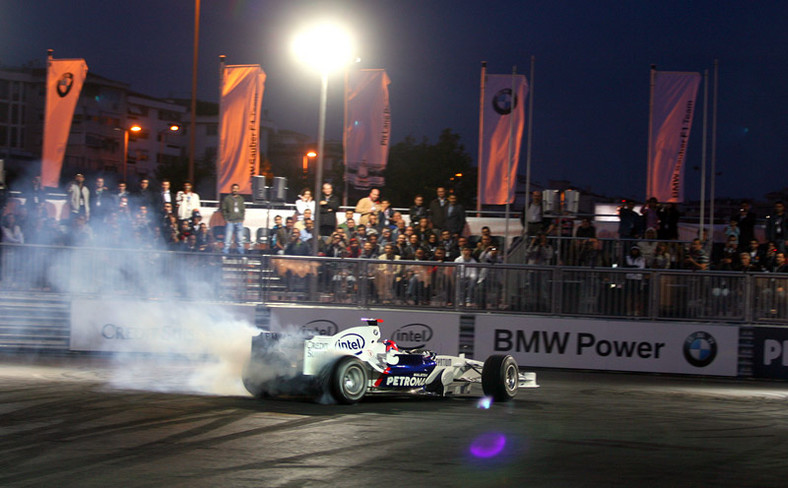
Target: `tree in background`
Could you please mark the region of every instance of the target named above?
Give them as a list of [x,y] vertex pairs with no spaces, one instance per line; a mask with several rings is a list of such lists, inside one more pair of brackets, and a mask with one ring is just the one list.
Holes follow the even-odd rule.
[[[193,184],[195,192],[199,194],[203,200],[209,200],[216,199],[216,180],[215,161],[216,155],[214,150],[208,149],[203,157],[195,160],[194,175],[194,180]],[[171,183],[171,188],[176,192],[181,189],[187,178],[188,172],[188,157],[183,156],[173,162],[159,165],[156,170],[155,175],[157,182],[161,182],[164,179],[169,179]],[[135,182],[130,182],[129,188],[135,188]]]
[[[395,207],[406,207],[412,204],[413,197],[417,194],[422,193],[428,203],[434,197],[437,186],[443,186],[457,194],[459,201],[468,208],[472,208],[476,193],[475,168],[471,168],[472,159],[460,141],[460,136],[447,128],[442,131],[436,144],[430,144],[426,137],[419,142],[411,135],[391,147],[387,167],[384,173],[386,185],[382,192],[383,197],[390,200]],[[455,177],[460,172],[463,177]]]

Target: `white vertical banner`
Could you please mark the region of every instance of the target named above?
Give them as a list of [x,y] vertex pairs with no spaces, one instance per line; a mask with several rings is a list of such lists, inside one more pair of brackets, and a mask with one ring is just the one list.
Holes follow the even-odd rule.
[[525,120],[524,103],[529,89],[525,75],[486,75],[482,105],[483,118],[480,141],[482,145],[481,158],[479,162],[479,201],[483,204],[505,204],[514,202],[516,177]]
[[259,65],[234,65],[225,67],[222,76],[220,115],[219,153],[217,159],[217,196],[223,193],[230,193],[232,184],[239,184],[241,194],[252,194],[252,176],[259,175],[260,147],[260,113],[266,75]]
[[346,101],[347,113],[345,124],[344,138],[346,158],[346,172],[348,184],[358,189],[365,189],[384,186],[383,172],[387,164],[389,148],[391,123],[388,86],[391,82],[384,69],[360,70],[349,73],[346,89]]
[[88,71],[88,67],[84,59],[67,59],[55,60],[50,58],[48,62],[42,156],[42,184],[46,187],[58,187],[64,157],[75,108]]
[[697,92],[701,79],[700,73],[690,72],[655,72],[652,88],[651,132],[647,173],[647,198],[654,197],[661,202],[682,202],[684,198],[684,174],[686,155],[695,109]]

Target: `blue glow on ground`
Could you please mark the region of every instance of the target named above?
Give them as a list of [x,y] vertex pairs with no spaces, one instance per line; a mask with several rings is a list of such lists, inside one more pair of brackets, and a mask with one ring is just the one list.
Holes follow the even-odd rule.
[[492,397],[486,396],[484,396],[479,399],[477,403],[477,408],[484,409],[489,409],[492,404]]

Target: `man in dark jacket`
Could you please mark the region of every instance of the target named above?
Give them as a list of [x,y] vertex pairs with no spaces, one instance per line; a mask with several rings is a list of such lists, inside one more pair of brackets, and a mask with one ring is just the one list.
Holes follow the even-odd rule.
[[319,223],[320,227],[319,232],[319,236],[331,236],[337,226],[336,212],[339,210],[340,204],[339,198],[333,192],[333,185],[329,183],[324,183],[322,187],[322,192],[319,203]]
[[786,225],[788,225],[788,218],[785,213],[785,204],[781,201],[777,201],[774,206],[774,212],[770,215],[766,217],[766,224],[765,228],[766,240],[772,242],[776,245],[778,252],[785,252]]
[[429,204],[429,216],[433,224],[433,229],[440,230],[446,228],[446,210],[448,205],[448,201],[446,197],[446,189],[443,187],[438,187],[436,190],[437,197]]
[[223,254],[229,254],[233,236],[235,234],[236,243],[239,254],[244,254],[244,249],[243,245],[244,237],[244,227],[243,223],[245,215],[245,205],[244,198],[239,193],[239,185],[234,183],[231,187],[231,194],[226,196],[222,201],[221,208],[221,212],[223,217],[226,222],[225,231],[225,236]]
[[446,208],[446,224],[445,229],[449,230],[452,236],[462,234],[466,224],[466,213],[464,207],[457,202],[457,196],[453,194],[448,197],[448,204]]

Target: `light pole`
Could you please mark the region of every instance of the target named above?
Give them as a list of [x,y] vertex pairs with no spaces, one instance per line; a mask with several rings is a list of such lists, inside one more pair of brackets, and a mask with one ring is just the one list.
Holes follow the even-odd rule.
[[[319,203],[322,189],[327,95],[328,76],[331,72],[344,66],[350,62],[353,54],[353,43],[349,35],[345,30],[334,24],[324,22],[312,26],[297,34],[293,43],[293,51],[297,58],[306,65],[319,71],[321,78],[321,89],[319,115],[318,140],[314,198]],[[317,204],[313,218],[315,236],[312,241],[312,255],[317,255],[319,250],[320,208]]]
[[164,157],[164,143],[166,138],[168,134],[172,134],[179,133],[181,129],[180,125],[176,124],[170,124],[167,128],[162,130],[158,132],[159,142],[159,159],[156,164],[161,164],[163,155]]
[[129,147],[129,132],[139,132],[143,129],[140,126],[135,124],[123,130],[124,134],[124,142],[122,164],[122,171],[123,181],[125,182],[127,178],[128,149]]
[[315,158],[318,154],[314,151],[309,151],[303,155],[302,162],[302,167],[303,175],[304,179],[306,179],[308,174],[308,169],[309,159],[311,158]]

